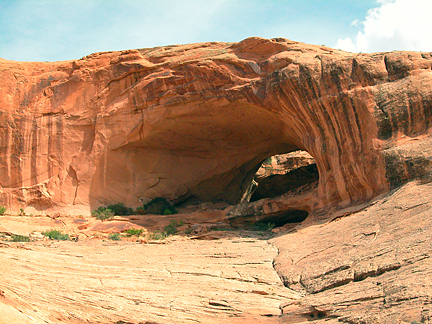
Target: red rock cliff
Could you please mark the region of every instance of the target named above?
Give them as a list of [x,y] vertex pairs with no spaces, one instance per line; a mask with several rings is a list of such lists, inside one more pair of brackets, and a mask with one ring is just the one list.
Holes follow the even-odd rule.
[[263,160],[270,156],[300,149],[309,152],[316,161],[319,172],[319,185],[296,199],[281,197],[258,202],[253,206],[268,213],[293,208],[310,211],[331,205],[344,206],[370,199],[414,177],[430,178],[431,150],[430,129],[432,118],[432,58],[430,53],[404,52],[356,54],[280,39],[249,38],[238,43],[205,43],[93,54],[79,60],[49,63],[28,63],[0,60],[0,200],[12,208],[32,208],[38,211],[57,209],[88,211],[102,204],[121,202],[135,207],[156,196],[179,200],[194,196],[203,201],[224,201],[237,204]]

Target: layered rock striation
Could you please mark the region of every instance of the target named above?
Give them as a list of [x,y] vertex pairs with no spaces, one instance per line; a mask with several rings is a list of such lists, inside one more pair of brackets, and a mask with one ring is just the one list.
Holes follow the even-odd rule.
[[84,212],[103,204],[120,202],[136,207],[152,198],[161,196],[176,202],[191,200],[238,203],[264,160],[271,156],[299,150],[306,151],[315,159],[320,181],[294,198],[288,195],[263,199],[253,203],[251,210],[269,213],[292,209],[310,212],[330,206],[346,206],[368,200],[413,178],[429,179],[431,167],[432,77],[432,57],[430,53],[406,52],[355,54],[320,46],[308,45],[280,38],[270,40],[254,37],[235,43],[205,43],[92,54],[79,60],[60,62],[19,62],[0,60],[0,197],[2,203],[13,210],[21,208],[43,212],[52,209]]

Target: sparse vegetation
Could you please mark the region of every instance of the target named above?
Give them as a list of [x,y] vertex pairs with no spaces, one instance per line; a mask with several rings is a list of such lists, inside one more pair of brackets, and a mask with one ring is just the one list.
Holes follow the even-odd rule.
[[159,198],[155,198],[148,203],[143,206],[144,209],[147,214],[167,215],[176,214],[177,212],[176,208],[168,201],[164,198],[158,197]]
[[106,207],[99,207],[98,209],[92,212],[92,216],[102,221],[108,220],[113,218],[114,216],[114,212],[110,209]]
[[167,236],[165,232],[161,232],[157,231],[155,232],[150,234],[149,237],[150,240],[162,240],[166,238]]
[[214,231],[233,231],[237,230],[237,228],[231,227],[213,227],[209,230]]
[[47,237],[48,237],[52,240],[69,240],[70,238],[68,234],[64,234],[61,232],[57,230],[49,230],[51,231],[43,232],[42,234]]
[[275,224],[270,222],[268,223],[258,222],[254,224],[253,225],[251,229],[254,231],[270,231],[275,228]]
[[138,237],[143,233],[143,229],[129,228],[131,229],[129,229],[125,231],[126,235],[130,237],[133,236],[138,236]]
[[169,225],[168,225],[164,227],[164,231],[167,235],[168,236],[176,234],[178,230],[178,226],[179,227],[183,225],[183,221],[181,219],[178,224],[175,220],[171,220]]
[[6,207],[2,206],[0,206],[0,215],[6,214],[5,213],[7,209]]
[[134,210],[132,208],[128,207],[121,203],[116,203],[118,204],[112,204],[107,206],[107,209],[109,209],[117,216],[123,216],[132,215],[134,214]]
[[20,208],[20,214],[18,215],[22,216],[26,216],[26,214],[23,208]]
[[270,165],[271,167],[272,161],[272,157],[269,157],[265,159],[262,163],[262,165],[268,165],[266,166]]
[[29,236],[17,235],[12,235],[12,241],[15,242],[30,242],[30,240]]
[[121,240],[121,237],[119,233],[110,233],[108,237],[110,240],[117,241]]
[[178,222],[174,221],[176,220],[171,220],[169,225],[165,226],[163,232],[157,231],[149,235],[149,239],[152,240],[160,240],[164,239],[169,236],[174,235],[178,232],[178,227],[182,226],[184,224],[182,220]]

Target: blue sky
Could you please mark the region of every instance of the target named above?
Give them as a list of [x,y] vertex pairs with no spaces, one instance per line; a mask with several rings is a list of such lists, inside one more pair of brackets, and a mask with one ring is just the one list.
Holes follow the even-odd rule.
[[238,41],[251,36],[259,36],[267,38],[282,37],[307,43],[325,45],[355,52],[390,51],[394,49],[432,51],[432,45],[428,31],[430,23],[428,13],[432,12],[431,0],[231,0],[66,0],[0,0],[0,58],[24,61],[51,61],[77,59],[95,52],[210,41]]

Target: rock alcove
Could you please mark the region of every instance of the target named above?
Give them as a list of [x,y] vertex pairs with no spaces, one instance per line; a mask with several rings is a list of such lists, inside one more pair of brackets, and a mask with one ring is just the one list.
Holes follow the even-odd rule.
[[[108,203],[120,202],[135,208],[155,197],[164,197],[174,202],[197,200],[237,204],[247,191],[263,161],[269,157],[301,150],[313,156],[317,167],[310,165],[296,173],[308,174],[309,189],[285,196],[286,188],[278,192],[265,191],[265,182],[251,196],[249,202],[226,212],[230,218],[248,211],[268,216],[292,210],[309,212],[333,206],[343,207],[366,201],[419,174],[428,175],[430,164],[425,160],[420,171],[404,167],[408,160],[426,151],[421,146],[407,158],[393,148],[403,136],[414,137],[426,134],[431,123],[429,82],[432,58],[430,54],[397,52],[370,54],[355,54],[278,38],[271,40],[254,37],[236,43],[205,43],[92,54],[76,61],[28,63],[0,60],[3,81],[0,90],[0,198],[10,209],[43,212],[52,210],[83,214]],[[272,178],[269,187],[279,182]]]

